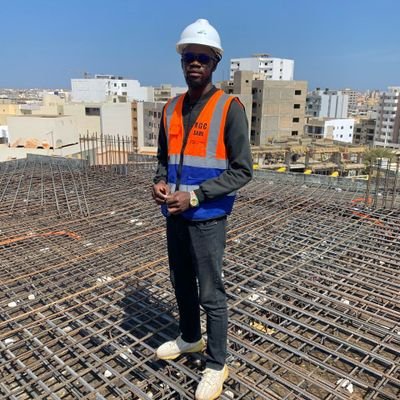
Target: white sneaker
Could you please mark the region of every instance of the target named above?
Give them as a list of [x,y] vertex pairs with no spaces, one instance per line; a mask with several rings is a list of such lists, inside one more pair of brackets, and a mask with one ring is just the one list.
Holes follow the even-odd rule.
[[203,373],[203,376],[197,388],[195,395],[195,400],[212,400],[216,399],[221,395],[224,381],[226,380],[229,374],[228,366],[227,368],[226,364],[221,371],[213,370],[215,369],[206,368]]
[[190,343],[186,342],[179,336],[178,338],[172,341],[169,341],[163,344],[156,350],[156,354],[159,359],[166,360],[171,360],[176,358],[182,354],[187,353],[200,352],[204,350],[206,346],[203,338],[196,342]]

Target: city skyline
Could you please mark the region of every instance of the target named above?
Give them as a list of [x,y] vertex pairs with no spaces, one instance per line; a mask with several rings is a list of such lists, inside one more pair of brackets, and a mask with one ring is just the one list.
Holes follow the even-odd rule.
[[398,40],[400,29],[396,21],[400,5],[396,0],[381,0],[378,9],[372,0],[347,2],[340,0],[325,2],[310,0],[255,1],[250,4],[242,1],[218,2],[206,0],[200,3],[178,0],[172,3],[96,0],[77,1],[71,0],[67,3],[39,0],[30,2],[20,1],[0,3],[3,16],[1,28],[5,41],[2,47],[2,62],[0,66],[0,88],[59,88],[70,89],[70,79],[83,77],[84,73],[113,74],[139,80],[142,85],[153,86],[165,83],[180,86],[184,85],[179,57],[175,50],[175,44],[183,28],[198,18],[206,18],[220,33],[225,55],[214,77],[215,82],[229,79],[229,62],[231,58],[248,57],[255,53],[267,53],[275,57],[295,60],[294,79],[308,81],[309,88],[338,88],[350,87],[358,90],[375,89],[384,90],[389,86],[400,85],[400,45]]

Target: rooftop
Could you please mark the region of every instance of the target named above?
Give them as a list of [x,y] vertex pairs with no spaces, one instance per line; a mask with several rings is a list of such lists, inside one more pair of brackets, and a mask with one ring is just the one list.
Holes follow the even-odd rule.
[[[177,309],[169,280],[164,221],[150,197],[152,165],[146,162],[112,168],[82,168],[79,162],[60,158],[31,157],[0,164],[0,395],[6,399],[192,399],[204,356],[185,356],[169,362],[155,360],[154,351],[157,346],[177,334]],[[400,214],[395,180],[376,179],[375,185],[343,179],[261,172],[241,192],[229,222],[224,274],[229,300],[230,324],[227,362],[231,371],[221,399],[399,399],[400,392]]]

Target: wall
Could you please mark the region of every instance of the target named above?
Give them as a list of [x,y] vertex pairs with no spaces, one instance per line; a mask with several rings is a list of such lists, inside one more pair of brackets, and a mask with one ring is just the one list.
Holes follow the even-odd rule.
[[20,139],[24,140],[34,138],[38,140],[42,143],[47,143],[51,146],[53,145],[57,147],[79,142],[79,137],[76,122],[72,116],[45,117],[35,116],[12,116],[8,118],[9,136],[11,145],[16,141]]
[[78,135],[92,135],[101,133],[101,123],[100,116],[92,115],[86,115],[86,108],[100,108],[101,106],[97,103],[71,103],[64,105],[64,115],[73,117],[77,129]]
[[132,116],[131,103],[104,103],[101,107],[101,121],[102,133],[105,135],[118,136],[127,136],[131,138],[133,137],[132,126]]

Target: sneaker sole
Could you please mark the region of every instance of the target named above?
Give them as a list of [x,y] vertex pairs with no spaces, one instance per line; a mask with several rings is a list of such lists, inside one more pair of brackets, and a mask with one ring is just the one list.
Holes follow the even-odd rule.
[[178,358],[180,355],[185,354],[191,353],[202,352],[206,349],[206,345],[202,343],[200,346],[196,347],[195,347],[184,352],[176,353],[172,355],[168,356],[156,356],[161,360],[172,360]]
[[219,397],[220,397],[223,391],[223,387],[224,383],[228,377],[229,375],[229,371],[228,367],[224,367],[225,369],[223,380],[221,387],[221,388],[218,393],[214,396],[208,399],[209,400],[215,400]]

